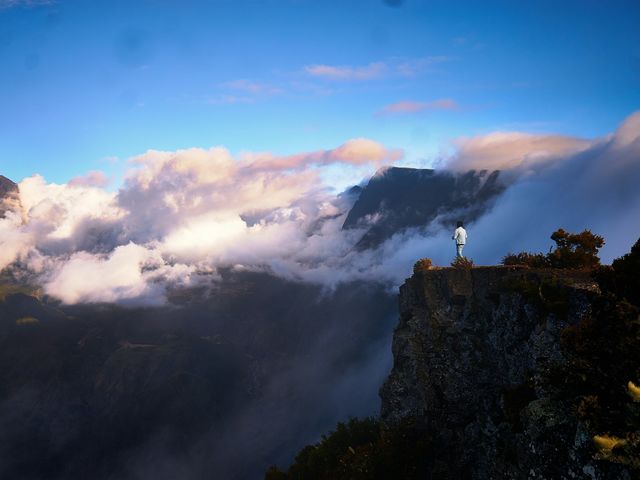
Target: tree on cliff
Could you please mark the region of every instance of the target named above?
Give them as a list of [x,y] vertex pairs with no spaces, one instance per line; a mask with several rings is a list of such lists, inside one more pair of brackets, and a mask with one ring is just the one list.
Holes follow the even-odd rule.
[[578,234],[572,234],[561,228],[551,234],[551,238],[557,244],[556,248],[548,254],[548,259],[551,266],[559,268],[592,268],[598,266],[600,262],[598,255],[598,250],[603,246],[605,242],[603,237],[594,234],[589,230],[585,230]]

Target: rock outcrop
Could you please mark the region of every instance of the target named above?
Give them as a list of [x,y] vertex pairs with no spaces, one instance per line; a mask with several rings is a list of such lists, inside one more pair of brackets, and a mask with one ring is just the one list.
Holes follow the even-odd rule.
[[516,267],[483,267],[470,270],[454,269],[435,269],[415,274],[400,288],[400,321],[394,335],[393,345],[394,367],[380,392],[382,397],[381,419],[389,428],[409,418],[424,426],[434,438],[433,478],[487,479],[631,479],[633,475],[623,466],[595,460],[592,437],[575,413],[575,405],[561,400],[557,392],[562,386],[553,383],[553,371],[566,361],[561,346],[561,333],[590,314],[593,298],[599,294],[598,286],[588,274],[554,270],[533,270]]

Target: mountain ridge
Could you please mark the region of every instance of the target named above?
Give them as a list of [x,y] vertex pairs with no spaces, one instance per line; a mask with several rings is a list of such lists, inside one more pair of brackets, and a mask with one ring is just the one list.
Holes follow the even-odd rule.
[[436,219],[447,227],[454,225],[458,219],[469,223],[477,219],[489,209],[497,197],[505,190],[500,171],[475,170],[459,173],[442,170],[409,168],[403,167],[387,167],[378,171],[361,190],[357,199],[347,215],[342,227],[345,230],[362,227],[366,230],[356,246],[360,250],[374,248],[395,234],[410,228],[425,228]]

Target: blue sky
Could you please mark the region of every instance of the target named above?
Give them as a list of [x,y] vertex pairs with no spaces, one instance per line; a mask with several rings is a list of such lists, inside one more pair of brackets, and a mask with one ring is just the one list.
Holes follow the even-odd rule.
[[89,170],[104,170],[116,180],[126,166],[126,159],[150,149],[225,146],[233,152],[262,151],[285,154],[333,148],[352,138],[366,137],[406,152],[405,164],[428,165],[451,146],[451,139],[499,130],[542,131],[590,138],[610,132],[628,115],[640,107],[640,4],[636,1],[480,1],[360,0],[167,1],[0,0],[0,173],[17,180],[37,172],[60,184]]

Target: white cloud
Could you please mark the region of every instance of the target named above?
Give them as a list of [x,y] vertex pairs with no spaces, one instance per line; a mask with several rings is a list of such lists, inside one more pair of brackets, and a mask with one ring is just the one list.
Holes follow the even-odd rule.
[[111,302],[144,299],[144,303],[161,303],[164,299],[163,287],[154,282],[159,279],[170,280],[174,282],[189,282],[189,274],[194,272],[194,266],[179,265],[173,266],[167,265],[158,252],[135,244],[130,243],[115,248],[110,255],[99,256],[83,252],[77,252],[55,266],[43,285],[46,292],[68,303],[89,302]]

